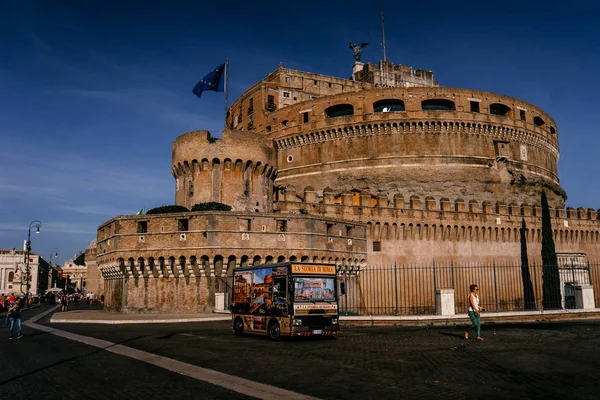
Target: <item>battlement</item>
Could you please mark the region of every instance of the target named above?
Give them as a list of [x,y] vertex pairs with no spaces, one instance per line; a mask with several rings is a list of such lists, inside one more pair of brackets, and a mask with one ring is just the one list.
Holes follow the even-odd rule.
[[[364,220],[374,216],[384,216],[400,218],[419,211],[431,217],[441,218],[449,214],[462,214],[469,215],[470,220],[488,216],[529,217],[541,218],[542,214],[541,204],[522,203],[485,200],[440,197],[412,195],[408,196],[398,193],[389,196],[385,193],[374,195],[365,191],[336,191],[330,188],[325,188],[321,192],[317,191],[311,186],[306,187],[300,195],[293,186],[282,187],[283,196],[274,206],[281,212],[300,212],[299,210],[324,216],[333,210],[335,214],[343,214],[360,220]],[[587,208],[581,207],[575,208],[571,207],[561,208],[549,207],[551,218],[564,221],[587,221],[600,227],[600,209]]]

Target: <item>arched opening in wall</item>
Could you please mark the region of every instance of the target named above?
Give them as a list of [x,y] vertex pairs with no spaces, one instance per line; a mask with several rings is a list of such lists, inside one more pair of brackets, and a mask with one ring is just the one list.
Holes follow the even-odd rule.
[[191,256],[189,262],[190,260],[190,269],[196,274],[198,273],[198,269],[197,260],[196,256]]
[[325,112],[327,116],[327,118],[333,118],[345,116],[349,116],[354,115],[354,107],[350,104],[337,104],[339,105],[334,105],[326,109]]
[[298,259],[297,258],[296,256],[290,256],[290,259],[289,257],[290,262],[294,262]]
[[169,263],[168,268],[170,276],[171,275],[176,275],[175,272],[175,257],[171,256],[169,258]]
[[240,267],[247,267],[248,265],[249,256],[245,255],[243,255],[240,259]]
[[267,255],[265,258],[265,264],[273,264],[274,262],[274,257],[271,255]]
[[180,269],[184,276],[189,275],[188,272],[187,270],[186,272],[186,257],[182,256],[180,256],[179,259],[179,265]]
[[430,99],[421,101],[421,109],[424,111],[455,111],[455,104],[453,101],[445,99]]
[[147,261],[148,263],[148,269],[150,274],[153,274],[155,270],[155,260],[153,257],[149,257]]
[[556,132],[555,128],[551,126],[550,128],[550,132],[552,135],[556,134]]
[[507,116],[511,116],[512,114],[512,109],[509,107],[503,104],[499,103],[493,103],[491,104],[490,105],[490,114],[495,115]]
[[373,104],[373,108],[375,113],[399,112],[405,111],[404,101],[397,99],[383,99],[385,100],[380,100],[374,103]]
[[270,126],[266,126],[266,128],[265,128],[267,133],[270,133],[271,131],[271,126],[269,125]]
[[227,265],[227,274],[226,272],[227,277],[231,277],[233,276],[233,272],[236,267],[236,258],[234,255],[230,255],[228,258]]
[[254,256],[252,265],[254,266],[258,266],[261,265],[261,257],[259,255],[255,255],[257,256]]
[[312,262],[319,262],[319,258],[318,256],[314,256]]
[[[223,268],[224,264],[224,259],[222,255],[216,255],[213,260],[215,272],[215,276],[220,277],[224,276],[226,272]],[[219,284],[219,288],[217,289],[222,292],[225,288],[224,282],[221,281],[223,280],[218,280]]]
[[141,274],[144,275],[146,271],[145,262],[144,264],[144,259],[143,257],[139,257],[137,261],[140,269]]
[[8,281],[9,282],[13,282],[14,280],[15,274],[13,271],[9,272]]
[[158,260],[158,267],[161,274],[165,275],[165,261],[164,257],[160,256]]
[[129,259],[128,257],[128,261],[127,265],[128,271],[135,275],[136,270],[135,269],[135,264],[134,259],[130,257]]
[[210,264],[209,257],[206,255],[202,255],[200,261],[201,259],[201,269],[204,273],[206,276],[210,276]]
[[231,171],[232,169],[232,163],[231,159],[227,158],[224,161],[223,166],[223,170],[226,171]]
[[535,117],[534,117],[533,121],[536,126],[543,127],[545,124],[544,120],[541,117],[537,116]]
[[285,256],[281,255],[282,256],[278,256],[277,261],[277,263],[280,263],[285,262]]
[[306,256],[302,256],[301,258],[301,262],[308,262],[310,261],[309,257],[305,255]]

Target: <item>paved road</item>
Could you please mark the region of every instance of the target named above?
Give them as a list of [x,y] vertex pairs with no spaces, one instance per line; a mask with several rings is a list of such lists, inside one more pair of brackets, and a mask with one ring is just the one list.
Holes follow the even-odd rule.
[[[40,323],[60,330],[107,341],[184,363],[190,368],[197,366],[309,396],[326,399],[433,399],[474,398],[497,399],[529,398],[562,399],[566,398],[597,399],[600,387],[596,369],[600,362],[600,322],[505,325],[483,326],[484,343],[461,339],[461,329],[412,327],[347,328],[337,340],[301,340],[272,342],[265,338],[248,336],[240,338],[233,336],[226,322],[144,325],[121,325],[49,324],[46,317]],[[0,398],[63,399],[135,399],[182,398],[239,399],[247,398],[242,390],[235,391],[176,373],[157,366],[48,333],[25,328],[25,339],[0,342],[0,363],[9,370],[0,378]],[[41,313],[44,308],[27,313]]]

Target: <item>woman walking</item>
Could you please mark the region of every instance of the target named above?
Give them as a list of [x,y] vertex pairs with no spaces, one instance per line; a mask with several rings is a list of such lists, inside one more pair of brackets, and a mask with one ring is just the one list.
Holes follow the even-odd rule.
[[480,312],[485,310],[481,307],[480,307],[478,294],[479,290],[478,285],[472,284],[470,287],[469,303],[468,314],[470,319],[472,323],[466,330],[464,334],[465,339],[469,339],[469,332],[476,328],[477,335],[476,340],[484,340],[480,335],[481,326],[480,317]]
[[13,329],[15,322],[17,325],[17,340],[22,338],[21,313],[24,304],[22,302],[21,298],[17,297],[14,304],[9,307],[7,317],[9,321],[9,339],[13,339]]

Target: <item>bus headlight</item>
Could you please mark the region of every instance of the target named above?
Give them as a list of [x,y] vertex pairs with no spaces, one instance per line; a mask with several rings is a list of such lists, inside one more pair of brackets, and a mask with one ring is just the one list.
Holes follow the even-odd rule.
[[302,324],[302,320],[300,319],[293,319],[293,325],[296,326],[301,326]]
[[332,318],[331,320],[331,324],[333,325],[337,325],[338,323],[338,318]]

